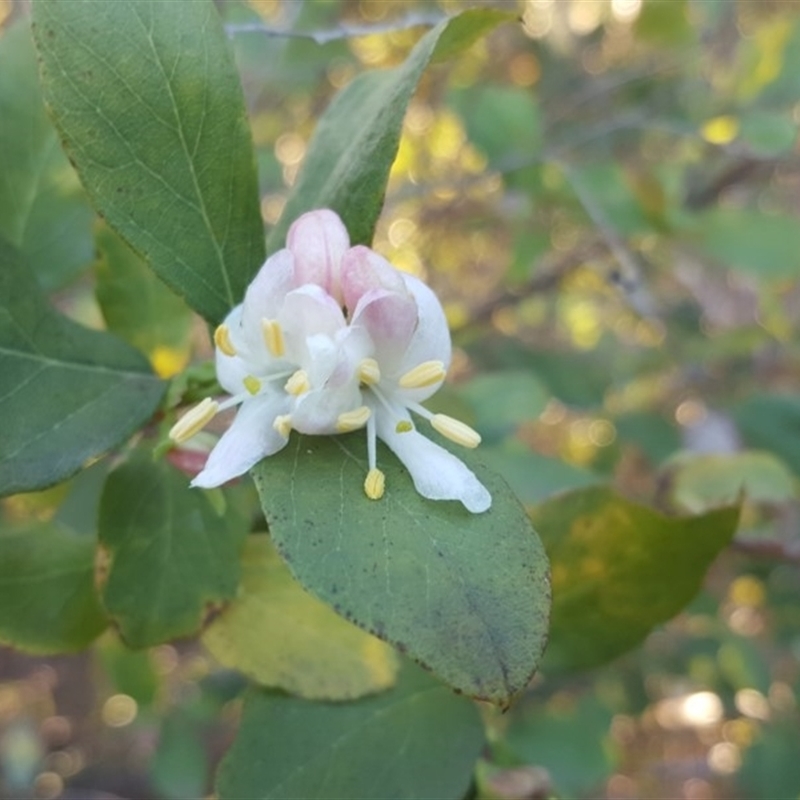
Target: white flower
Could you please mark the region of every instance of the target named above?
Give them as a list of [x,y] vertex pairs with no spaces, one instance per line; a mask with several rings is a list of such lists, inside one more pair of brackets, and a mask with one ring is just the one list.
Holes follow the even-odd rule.
[[350,248],[348,234],[335,212],[320,209],[301,216],[289,231],[286,248],[269,257],[248,289],[243,303],[232,311],[215,333],[217,375],[221,385],[233,396],[221,403],[208,398],[187,414],[169,432],[175,442],[187,441],[221,410],[240,404],[236,419],[213,450],[203,471],[192,481],[193,486],[214,487],[241,474],[285,445],[292,429],[308,434],[336,434],[366,427],[369,469],[364,486],[368,498],[379,499],[384,493],[384,476],[377,466],[376,438],[382,439],[408,469],[418,492],[429,499],[459,499],[470,512],[483,512],[491,506],[491,494],[459,459],[417,432],[409,412],[428,420],[442,435],[466,447],[476,447],[481,438],[471,428],[445,415],[431,413],[421,405],[443,383],[451,356],[450,337],[442,307],[433,292],[418,279],[398,271],[377,254],[362,245]]

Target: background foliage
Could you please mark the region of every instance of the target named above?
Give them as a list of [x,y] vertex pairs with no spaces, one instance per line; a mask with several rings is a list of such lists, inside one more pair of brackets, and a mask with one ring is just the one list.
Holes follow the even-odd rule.
[[[765,0],[531,0],[473,5],[484,9],[443,24],[469,4],[450,2],[169,2],[161,5],[78,3],[68,25],[65,0],[35,4],[41,87],[24,4],[0,0],[0,407],[7,422],[0,431],[0,640],[14,646],[0,651],[0,794],[199,798],[215,788],[220,797],[428,797],[798,797],[800,605],[797,480],[800,469],[798,371],[800,4]],[[295,577],[336,608],[334,579],[300,552],[287,518],[284,463],[272,458],[258,471],[267,520],[250,480],[204,494],[185,485],[199,454],[186,448],[152,459],[177,407],[213,390],[207,327],[235,303],[265,251],[256,197],[272,251],[297,213],[323,203],[341,208],[355,239],[372,245],[397,265],[425,278],[445,301],[457,348],[448,386],[430,404],[468,420],[484,435],[479,459],[504,477],[525,507],[549,555],[553,590],[550,641],[537,678],[506,715],[461,697],[302,590]],[[500,568],[540,551],[520,509],[500,553],[476,523],[444,563],[498,563],[490,583],[500,591],[482,610],[506,611],[521,586],[541,610],[512,683],[494,697],[475,683],[493,669],[485,643],[475,638],[437,663],[423,647],[427,630],[441,638],[451,618],[424,624],[402,605],[391,620],[365,615],[368,581],[338,611],[419,659],[466,693],[504,702],[523,687],[543,641],[545,612],[540,555],[536,583]],[[515,646],[499,659],[504,670],[520,651],[513,614],[490,621]],[[413,598],[415,572],[397,558],[397,576]],[[346,563],[367,557],[369,524],[347,521],[367,538]],[[338,445],[322,440],[317,460],[331,468]],[[444,594],[436,607],[463,619],[465,611]],[[376,764],[406,754],[376,781]],[[396,513],[398,553],[407,527]]]

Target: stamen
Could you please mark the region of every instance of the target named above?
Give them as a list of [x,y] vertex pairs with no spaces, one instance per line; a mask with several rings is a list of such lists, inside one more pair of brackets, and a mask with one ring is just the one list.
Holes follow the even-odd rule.
[[307,372],[305,370],[299,369],[291,375],[284,386],[286,392],[295,396],[299,396],[309,391],[311,386]]
[[371,410],[366,406],[362,406],[353,410],[340,414],[337,419],[336,428],[338,432],[343,433],[354,431],[363,427],[367,422],[371,415]]
[[169,438],[177,444],[181,444],[188,440],[203,428],[219,411],[219,404],[210,398],[205,398],[203,401],[183,415],[181,419],[173,425],[169,433]]
[[267,348],[272,355],[277,358],[283,356],[285,352],[285,345],[282,328],[277,320],[270,320],[262,317],[261,324],[263,337]]
[[288,439],[289,438],[292,427],[291,415],[285,414],[287,415],[280,415],[276,417],[273,423],[273,428],[283,437]]
[[376,468],[371,468],[368,473],[364,482],[364,489],[365,493],[369,499],[374,500],[381,499],[384,494],[385,488],[385,476],[382,471]]
[[358,369],[358,377],[360,382],[367,386],[373,386],[380,382],[381,375],[378,363],[374,358],[365,358],[360,362]]
[[216,329],[214,333],[214,342],[218,349],[228,356],[234,356],[237,354],[230,338],[230,330],[226,324],[220,324]]
[[462,446],[469,448],[475,448],[481,443],[481,437],[474,429],[462,422],[449,416],[442,414],[434,414],[430,419],[431,425],[441,434],[452,441]]
[[414,427],[410,420],[401,420],[396,423],[395,430],[398,433],[405,433],[414,430]]
[[260,392],[262,385],[260,380],[254,376],[248,375],[243,379],[243,383],[248,392],[252,395],[256,395]]
[[399,387],[405,389],[416,389],[431,386],[445,379],[446,373],[443,362],[434,360],[421,363],[403,375],[399,380]]

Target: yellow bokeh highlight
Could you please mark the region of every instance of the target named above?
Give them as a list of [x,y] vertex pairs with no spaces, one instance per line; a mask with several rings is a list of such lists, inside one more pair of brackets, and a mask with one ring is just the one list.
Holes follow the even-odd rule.
[[12,8],[10,0],[0,0],[0,24],[1,26],[9,16]]
[[138,706],[135,699],[125,694],[117,694],[108,698],[105,702],[102,708],[101,715],[103,722],[110,727],[123,727],[128,725],[133,722],[138,713]]
[[787,18],[773,20],[759,29],[754,36],[755,45],[758,51],[758,56],[754,65],[749,65],[739,87],[739,93],[742,98],[749,99],[755,96],[765,87],[774,81],[781,73],[784,63],[784,56],[787,44],[794,29],[794,20]]
[[761,581],[752,576],[740,576],[733,581],[728,592],[728,596],[731,602],[738,606],[746,606],[754,608],[761,608],[765,603],[766,599],[766,595],[764,587]]
[[702,136],[707,142],[717,145],[725,145],[730,143],[737,137],[740,127],[739,120],[735,117],[731,115],[720,115],[709,120],[701,126],[700,132]]
[[564,317],[573,344],[580,349],[587,350],[594,348],[599,341],[602,334],[602,328],[600,319],[597,309],[594,304],[588,301],[578,301],[567,308]]
[[166,379],[173,377],[184,369],[188,363],[189,359],[189,353],[187,349],[183,348],[175,348],[159,345],[150,353],[150,361],[154,370],[159,377]]

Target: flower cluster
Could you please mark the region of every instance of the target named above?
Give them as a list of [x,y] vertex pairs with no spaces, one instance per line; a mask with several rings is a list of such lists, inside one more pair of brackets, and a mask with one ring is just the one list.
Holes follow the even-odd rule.
[[335,212],[324,209],[303,214],[289,229],[286,248],[269,257],[247,290],[243,303],[234,308],[215,332],[217,380],[231,396],[222,402],[208,398],[183,416],[169,432],[173,441],[180,444],[193,436],[221,410],[239,405],[235,420],[213,449],[202,472],[191,485],[212,488],[240,475],[286,445],[292,429],[305,434],[336,434],[366,428],[369,470],[363,487],[368,498],[379,499],[384,493],[385,474],[377,467],[376,438],[383,440],[409,470],[418,493],[430,499],[458,499],[472,512],[486,511],[492,503],[489,492],[459,459],[418,432],[410,414],[428,421],[440,434],[465,447],[477,447],[481,438],[472,428],[446,415],[432,413],[420,404],[441,386],[451,359],[451,342],[443,309],[433,292],[420,280],[401,272],[366,246],[351,247],[346,229]]

